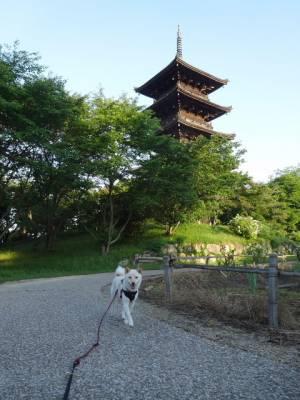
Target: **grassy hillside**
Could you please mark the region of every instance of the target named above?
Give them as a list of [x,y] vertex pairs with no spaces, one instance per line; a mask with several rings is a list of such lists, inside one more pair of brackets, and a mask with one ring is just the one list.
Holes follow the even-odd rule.
[[[207,225],[191,224],[184,224],[178,228],[173,237],[165,237],[163,228],[156,225],[148,225],[143,231],[128,237],[111,249],[110,254],[102,256],[100,244],[87,235],[70,236],[59,239],[53,251],[49,252],[44,250],[44,244],[40,242],[34,242],[11,245],[0,251],[0,282],[14,280],[61,276],[105,272],[114,270],[119,260],[126,258],[131,258],[134,254],[149,250],[159,253],[164,244],[178,242],[183,245],[197,243],[213,243],[217,244],[228,243],[244,243],[243,239],[230,233],[227,227],[221,227],[213,228]],[[148,268],[159,268],[159,265],[147,265]]]
[[183,224],[179,226],[172,237],[166,238],[162,227],[148,225],[145,235],[159,238],[165,242],[172,243],[190,244],[201,243],[221,244],[232,243],[245,243],[245,239],[232,233],[227,226],[219,226],[213,227],[209,225],[203,224],[191,223],[189,224]]

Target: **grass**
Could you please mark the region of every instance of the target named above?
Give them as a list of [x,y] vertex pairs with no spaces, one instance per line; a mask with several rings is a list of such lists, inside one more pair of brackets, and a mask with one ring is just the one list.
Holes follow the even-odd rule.
[[[47,252],[41,248],[32,248],[31,244],[28,247],[24,246],[13,252],[7,251],[1,252],[0,265],[0,283],[5,281],[63,276],[87,274],[113,271],[119,261],[125,258],[132,258],[134,254],[139,252],[143,249],[136,245],[124,243],[112,248],[109,254],[102,255],[95,242],[91,240],[88,236],[82,236],[71,239],[66,239],[59,241],[57,246],[54,251]],[[147,268],[158,268],[154,265],[148,265]]]
[[296,262],[295,263],[293,267],[293,270],[299,272],[300,272],[300,262],[298,261]]
[[[0,251],[0,282],[28,279],[87,274],[113,271],[120,260],[126,258],[132,258],[135,254],[144,252],[145,250],[160,253],[163,246],[168,243],[179,243],[183,244],[204,243],[224,244],[229,243],[244,243],[243,239],[230,233],[228,227],[221,227],[213,228],[207,225],[191,224],[182,224],[172,237],[165,236],[163,227],[153,224],[148,224],[142,231],[134,234],[113,247],[108,255],[102,255],[100,245],[88,235],[65,235],[58,240],[53,251],[49,252],[45,251],[44,243],[40,241],[12,244]],[[145,268],[150,269],[161,268],[155,264],[147,264]]]
[[[187,224],[182,224],[178,227],[173,236],[168,238],[164,237],[164,241],[169,243],[194,244],[198,243],[211,244],[226,244],[230,243],[237,244],[245,244],[246,240],[239,236],[233,234],[228,227],[224,226],[219,226],[213,227],[209,225],[204,224],[192,223]],[[162,238],[163,236],[163,228],[156,225],[149,225],[146,232],[147,235],[151,235]]]

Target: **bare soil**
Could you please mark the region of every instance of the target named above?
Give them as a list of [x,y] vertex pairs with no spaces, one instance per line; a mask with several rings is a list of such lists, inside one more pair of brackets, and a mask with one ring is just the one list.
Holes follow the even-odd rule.
[[287,332],[287,335],[271,335],[268,326],[266,281],[264,276],[257,276],[255,292],[246,274],[212,272],[208,271],[184,272],[175,271],[173,279],[173,299],[172,304],[166,303],[164,281],[162,277],[151,278],[144,282],[141,292],[141,298],[155,306],[157,317],[169,323],[211,340],[220,342],[247,351],[251,351],[274,360],[281,361],[293,365],[300,366],[300,280],[296,281],[286,277],[280,281],[279,304],[280,332]]

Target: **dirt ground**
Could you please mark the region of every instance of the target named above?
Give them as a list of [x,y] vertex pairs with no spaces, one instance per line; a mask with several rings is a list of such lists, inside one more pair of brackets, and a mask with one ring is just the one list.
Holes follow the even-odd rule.
[[295,281],[285,278],[280,281],[279,304],[280,332],[288,332],[288,335],[281,334],[271,335],[268,327],[266,282],[264,276],[258,276],[255,286],[245,274],[195,271],[197,272],[175,272],[173,279],[173,301],[171,305],[165,301],[164,282],[162,277],[151,278],[144,282],[141,292],[141,298],[153,306],[158,318],[176,326],[205,338],[247,351],[253,352],[260,355],[295,366],[300,366],[300,280],[296,282],[299,286],[295,286]]

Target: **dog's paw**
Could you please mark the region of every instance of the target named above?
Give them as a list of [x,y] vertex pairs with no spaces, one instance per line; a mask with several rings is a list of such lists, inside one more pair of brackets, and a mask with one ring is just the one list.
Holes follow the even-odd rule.
[[134,326],[133,322],[131,322],[127,324],[131,327],[135,327]]
[[124,318],[124,322],[127,326],[129,324],[128,320]]

